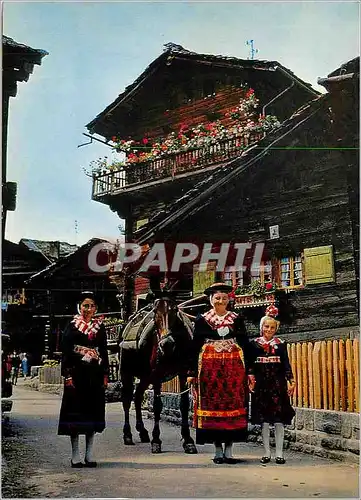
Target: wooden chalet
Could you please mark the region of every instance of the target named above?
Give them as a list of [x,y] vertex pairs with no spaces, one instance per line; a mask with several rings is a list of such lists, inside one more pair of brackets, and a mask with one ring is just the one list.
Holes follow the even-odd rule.
[[[267,256],[263,266],[245,284],[243,276],[225,272],[217,276],[236,285],[235,307],[247,313],[248,308],[254,308],[254,319],[259,319],[268,300],[274,301],[280,305],[284,333],[289,339],[300,340],[347,337],[358,334],[359,310],[359,57],[347,63],[324,79],[318,80],[330,91],[318,97],[299,109],[277,129],[273,130],[257,143],[257,148],[250,148],[234,161],[230,170],[225,164],[174,202],[137,231],[137,241],[142,244],[175,238],[177,234],[182,234],[182,239],[188,241],[201,238],[205,241],[262,241],[266,243]],[[275,291],[267,292],[267,283],[272,283]],[[256,329],[250,325],[250,330],[256,333]]]
[[[29,296],[32,302],[32,330],[38,338],[38,352],[59,352],[61,333],[66,325],[76,313],[76,304],[82,291],[90,290],[95,293],[99,308],[99,314],[105,315],[109,346],[116,345],[119,333],[119,327],[123,325],[121,307],[118,295],[120,290],[115,281],[112,281],[109,272],[95,272],[89,265],[89,255],[94,247],[106,242],[100,239],[94,238],[73,252],[55,261],[39,272],[31,276],[26,283]],[[104,266],[109,262],[109,255],[107,251],[100,250],[97,261],[99,265]]]
[[21,44],[8,37],[3,35],[2,38],[2,238],[4,241],[5,235],[6,215],[8,211],[14,211],[16,206],[16,191],[17,187],[15,182],[7,182],[7,138],[9,105],[10,97],[15,97],[17,93],[18,82],[27,82],[33,70],[35,65],[40,65],[44,56],[48,55],[47,51],[40,49],[35,49],[23,44]]
[[27,350],[30,352],[31,340],[27,334],[32,317],[31,304],[29,296],[26,287],[25,282],[30,276],[46,267],[50,263],[45,255],[30,249],[24,245],[18,244],[5,240],[2,245],[2,298],[2,333],[9,334],[10,344],[11,348]]
[[[277,61],[245,60],[233,57],[199,54],[174,44],[167,44],[162,54],[111,104],[86,126],[90,133],[102,136],[109,145],[126,154],[125,164],[98,161],[93,171],[93,200],[106,204],[122,218],[126,219],[126,241],[137,239],[142,226],[159,228],[154,219],[161,221],[171,205],[177,211],[190,197],[195,199],[199,186],[217,186],[222,178],[224,185],[228,183],[228,175],[236,175],[241,158],[255,145],[303,105],[320,94]],[[138,278],[134,284],[130,279],[127,284],[127,301],[128,313],[135,309],[134,287],[143,298],[147,290],[146,284]],[[181,226],[183,240],[187,235],[183,231],[190,221],[184,213]],[[248,209],[242,198],[242,212],[237,212],[237,219],[243,218]],[[257,224],[253,229],[253,239],[264,235]],[[184,292],[192,291],[192,279],[182,286]],[[245,227],[236,237],[244,239],[250,237]],[[214,230],[219,231],[221,226],[211,224]]]
[[9,332],[11,343],[14,348],[30,351],[33,344],[33,339],[28,334],[29,326],[31,325],[33,312],[33,300],[32,295],[29,291],[26,282],[32,275],[42,271],[61,257],[75,251],[78,247],[65,242],[53,241],[52,242],[46,241],[27,239],[21,239],[18,243],[14,243],[5,239],[2,246],[2,324],[3,330]]

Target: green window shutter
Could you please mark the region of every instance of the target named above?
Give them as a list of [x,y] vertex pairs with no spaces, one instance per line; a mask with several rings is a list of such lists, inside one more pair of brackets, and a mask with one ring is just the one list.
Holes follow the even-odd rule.
[[206,270],[200,269],[198,264],[193,265],[193,297],[198,296],[203,294],[204,290],[215,282],[216,270],[216,263],[209,262]]
[[143,226],[149,222],[149,219],[147,218],[143,219],[141,219],[136,221],[136,230],[140,229]]
[[323,246],[312,248],[304,249],[304,258],[305,280],[306,285],[327,283],[331,283],[335,281],[335,277],[333,253],[333,246]]

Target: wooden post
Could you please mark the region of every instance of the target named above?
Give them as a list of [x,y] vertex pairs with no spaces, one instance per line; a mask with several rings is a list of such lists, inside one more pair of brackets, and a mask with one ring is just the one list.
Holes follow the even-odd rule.
[[360,340],[357,339],[353,340],[353,358],[354,366],[355,388],[355,411],[358,412],[360,411],[360,374],[359,353],[359,341]]
[[345,372],[345,349],[344,340],[340,339],[339,342],[339,367],[340,389],[340,407],[341,411],[347,411],[346,396]]
[[308,369],[309,387],[310,408],[315,408],[314,403],[314,396],[313,375],[313,346],[311,342],[308,342],[307,347],[307,357]]
[[305,408],[309,408],[310,403],[309,394],[309,382],[308,373],[307,354],[308,356],[307,347],[307,343],[302,343],[301,352],[302,350],[302,376],[303,374],[302,381],[302,385],[303,399],[304,403],[303,405]]
[[320,342],[316,342],[313,347],[312,360],[313,387],[314,393],[314,408],[321,409],[321,376],[320,355],[320,351],[321,347]]
[[329,410],[328,390],[327,383],[328,385],[327,374],[327,357],[326,342],[322,340],[321,345],[321,361],[322,383],[322,408],[327,410],[328,408]]
[[[297,382],[297,373],[296,352],[296,345],[297,344],[293,343],[287,347],[289,347],[289,353],[294,380]],[[297,402],[298,394],[301,394],[301,398],[302,396],[302,386],[298,387],[298,383],[296,383],[296,388],[294,394],[292,398],[292,402],[293,406],[297,406]]]
[[339,351],[338,346],[339,348],[338,341],[334,339],[333,344],[333,368],[334,390],[334,410],[339,411],[340,409],[340,389],[339,368]]
[[301,348],[301,344],[297,342],[296,347],[296,362],[297,386],[299,389],[297,392],[297,404],[298,408],[303,406],[302,395],[302,361]]
[[333,366],[332,362],[333,356],[332,358],[333,353],[332,348],[332,341],[327,341],[327,376],[328,384],[327,382],[328,393],[329,409],[332,410],[334,409],[334,395],[333,386],[334,388],[333,379]]
[[353,360],[352,343],[350,339],[346,339],[346,362],[347,384],[347,411],[352,412],[354,411],[354,394],[355,384],[353,366]]

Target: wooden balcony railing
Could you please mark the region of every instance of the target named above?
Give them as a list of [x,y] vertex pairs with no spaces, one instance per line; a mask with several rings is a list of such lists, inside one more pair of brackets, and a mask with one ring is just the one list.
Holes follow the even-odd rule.
[[134,186],[140,186],[148,182],[168,178],[174,178],[178,175],[198,171],[206,167],[222,163],[239,155],[242,150],[246,149],[263,137],[262,133],[255,133],[245,137],[236,137],[229,139],[225,139],[214,144],[178,153],[170,154],[163,158],[129,165],[118,170],[108,173],[93,175],[93,191],[92,198],[96,199],[105,195],[110,195]]

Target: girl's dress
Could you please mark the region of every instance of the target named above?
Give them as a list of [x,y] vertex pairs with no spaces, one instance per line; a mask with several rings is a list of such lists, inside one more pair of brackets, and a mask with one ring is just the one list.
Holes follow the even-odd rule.
[[256,381],[254,391],[251,397],[251,422],[254,424],[261,424],[265,422],[273,424],[276,423],[290,424],[295,414],[290,402],[290,398],[287,393],[287,381],[293,380],[293,375],[288,356],[286,344],[279,338],[275,337],[270,341],[266,341],[263,336],[251,341],[254,360],[254,373]]

